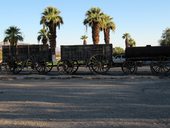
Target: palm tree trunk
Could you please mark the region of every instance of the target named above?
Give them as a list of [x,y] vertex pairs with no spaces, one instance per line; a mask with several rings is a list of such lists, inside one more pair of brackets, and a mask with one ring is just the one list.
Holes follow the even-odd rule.
[[83,43],[84,46],[85,44],[86,46],[87,42],[84,38]]
[[49,39],[51,51],[53,55],[55,55],[56,43],[56,36],[57,38],[56,33],[56,28],[57,27],[53,26],[48,27],[50,28],[50,34]]
[[42,41],[43,45],[47,45],[47,40],[48,42],[47,38],[43,38]]
[[110,33],[109,29],[104,29],[104,38],[105,44],[109,44],[110,42]]
[[15,41],[11,41],[10,44],[10,46],[11,50],[10,48],[11,54],[10,52],[12,58],[13,56],[15,59],[16,55],[16,48]]
[[128,38],[125,39],[125,44],[126,48],[130,46],[129,45]]
[[100,27],[99,23],[94,23],[92,27],[92,34],[93,44],[96,44],[94,45],[99,44],[99,37]]

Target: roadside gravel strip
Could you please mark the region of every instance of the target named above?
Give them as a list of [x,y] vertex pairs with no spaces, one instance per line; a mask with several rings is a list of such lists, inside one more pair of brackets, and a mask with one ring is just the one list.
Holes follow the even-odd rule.
[[120,75],[116,76],[108,75],[55,75],[57,76],[51,75],[53,76],[49,75],[37,75],[33,74],[35,75],[0,75],[0,80],[43,80],[60,79],[120,79],[118,80],[123,79],[123,80],[130,79],[140,79],[144,78],[149,79],[170,79],[170,76],[159,76],[143,75]]
[[4,119],[6,120],[0,119],[0,122],[1,126],[5,126],[1,128],[169,128],[170,126],[170,124],[165,122],[170,122],[170,120],[160,120],[154,119],[156,120],[150,119],[152,120],[138,119],[114,119],[92,120],[53,120],[49,121],[37,120],[18,120],[12,119],[14,120],[10,120]]

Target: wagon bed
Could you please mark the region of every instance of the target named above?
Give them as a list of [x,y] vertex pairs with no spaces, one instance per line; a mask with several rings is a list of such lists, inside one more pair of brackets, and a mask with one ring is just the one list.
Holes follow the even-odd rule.
[[88,66],[91,71],[98,73],[103,73],[107,72],[110,67],[110,66],[112,62],[112,44],[100,44],[98,45],[69,45],[61,46],[61,59],[62,63],[65,63],[62,66],[64,65],[64,69],[67,73],[71,74],[76,72],[77,71],[79,66]]
[[159,57],[170,58],[170,46],[152,46],[148,45],[145,47],[130,47],[126,48],[125,55],[127,59],[134,60],[145,60],[143,61],[150,60],[157,60],[161,58]]
[[15,46],[6,45],[2,46],[2,64],[6,64],[12,72],[16,74],[20,72],[24,67],[26,67],[30,66],[35,69],[36,67],[36,69],[39,73],[43,73],[47,72],[46,62],[51,62],[52,60],[52,55],[48,46],[49,45],[19,45]]
[[140,63],[141,67],[143,65],[149,65],[152,73],[155,74],[168,74],[166,73],[170,72],[170,46],[152,46],[148,45],[145,47],[130,47],[126,48],[125,53],[126,60],[123,65],[122,68],[123,72],[127,74],[132,74],[137,72],[137,67]]

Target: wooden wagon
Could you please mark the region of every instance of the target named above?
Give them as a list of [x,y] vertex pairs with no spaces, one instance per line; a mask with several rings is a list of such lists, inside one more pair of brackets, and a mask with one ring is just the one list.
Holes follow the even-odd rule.
[[76,72],[80,66],[84,66],[89,67],[90,71],[101,74],[106,73],[109,69],[112,63],[112,46],[111,44],[105,45],[107,44],[100,44],[98,45],[69,45],[61,46],[61,60],[59,66],[58,64],[58,69],[61,70],[60,68],[61,68],[68,74],[72,74]]
[[2,46],[2,66],[4,66],[6,70],[8,70],[15,74],[16,74],[22,71],[22,69],[26,68],[30,68],[30,70],[36,70],[40,73],[43,74],[49,72],[52,68],[53,63],[52,62],[52,55],[48,46],[49,45],[18,45],[14,47],[15,46],[4,46],[6,45]]
[[155,74],[165,74],[169,72],[170,70],[170,46],[151,46],[149,45],[145,47],[132,47],[126,48],[125,53],[126,60],[123,65],[122,68],[123,72],[127,74],[133,74],[137,72],[137,67],[140,65],[149,65],[152,73]]

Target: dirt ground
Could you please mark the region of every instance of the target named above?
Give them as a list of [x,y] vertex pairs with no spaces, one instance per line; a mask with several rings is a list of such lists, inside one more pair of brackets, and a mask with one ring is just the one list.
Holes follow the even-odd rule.
[[18,79],[10,80],[0,80],[0,128],[170,128],[170,77],[146,76],[137,76],[128,76],[124,77],[119,76],[115,77],[95,77],[81,77],[62,79],[40,79],[34,80],[24,79],[16,80]]

